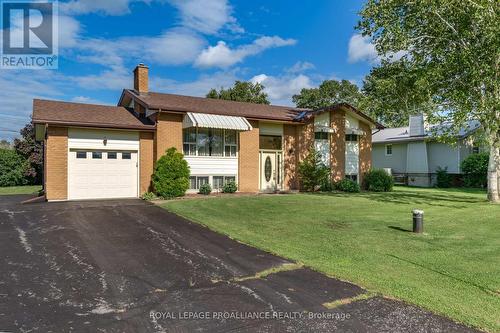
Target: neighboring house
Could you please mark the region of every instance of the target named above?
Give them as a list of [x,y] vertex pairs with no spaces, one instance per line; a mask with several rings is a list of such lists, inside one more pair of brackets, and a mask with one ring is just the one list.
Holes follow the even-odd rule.
[[438,142],[431,137],[435,134],[439,134],[447,124],[427,126],[423,115],[410,116],[408,127],[388,128],[373,132],[373,149],[372,153],[373,167],[387,169],[399,182],[414,186],[429,187],[434,185],[436,181],[436,169],[446,167],[449,174],[457,176],[461,174],[461,163],[466,157],[475,152],[479,152],[479,147],[475,146],[470,135],[479,128],[479,123],[475,121],[468,122],[467,128],[460,129],[456,146]]
[[34,100],[33,115],[37,138],[44,141],[44,186],[47,200],[60,200],[137,197],[151,189],[151,180],[155,162],[172,146],[183,152],[191,170],[190,191],[195,193],[203,183],[208,183],[217,189],[229,181],[236,181],[241,192],[296,190],[299,186],[297,171],[298,164],[314,146],[320,151],[325,164],[332,169],[332,179],[337,180],[346,176],[359,181],[371,165],[371,134],[373,129],[382,127],[362,113],[347,104],[340,104],[320,110],[311,110],[148,92],[148,68],[141,64],[134,71],[134,90],[123,90],[118,106],[93,105],[42,100]]

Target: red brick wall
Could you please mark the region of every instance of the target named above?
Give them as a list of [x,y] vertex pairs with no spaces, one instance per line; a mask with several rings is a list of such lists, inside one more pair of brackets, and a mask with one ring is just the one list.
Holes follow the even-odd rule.
[[154,133],[150,132],[141,132],[140,135],[140,195],[151,190],[151,177],[153,173],[154,163]]
[[49,126],[47,129],[47,138],[45,142],[45,188],[47,200],[66,200],[68,196],[67,190],[68,186],[68,128],[62,127],[55,127]]
[[332,181],[338,181],[344,178],[345,174],[345,111],[341,110],[336,110],[331,112],[331,127],[336,131],[331,136],[330,156],[331,160],[332,177]]
[[249,121],[253,127],[253,130],[240,132],[239,137],[239,156],[238,163],[239,163],[238,170],[239,168],[238,183],[239,191],[244,192],[255,192],[259,191],[259,123],[255,121]]
[[359,172],[360,182],[362,185],[363,178],[366,172],[367,172],[371,169],[372,161],[371,152],[372,154],[372,138],[371,129],[369,125],[360,121],[360,128],[366,133],[360,137],[359,146],[360,153],[359,154]]
[[284,152],[283,150],[284,158],[284,190],[293,190],[298,189],[297,160],[298,150],[297,127],[299,126],[293,125],[284,125]]
[[180,114],[167,113],[161,112],[158,116],[157,122],[157,126],[154,151],[155,151],[156,160],[163,156],[168,148],[174,147],[181,152],[183,151],[182,146],[182,124],[183,116]]

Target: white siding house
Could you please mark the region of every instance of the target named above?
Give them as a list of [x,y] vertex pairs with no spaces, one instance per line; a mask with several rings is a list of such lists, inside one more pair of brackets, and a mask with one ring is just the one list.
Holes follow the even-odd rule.
[[434,141],[430,130],[431,126],[427,126],[423,115],[410,116],[408,127],[388,128],[373,133],[372,163],[374,168],[387,169],[396,179],[409,185],[426,187],[434,185],[436,180],[436,169],[445,167],[450,175],[461,175],[460,164],[465,158],[473,153],[474,147],[470,135],[479,128],[479,123],[475,121],[470,122],[466,129],[462,129],[459,134],[458,142],[455,146]]

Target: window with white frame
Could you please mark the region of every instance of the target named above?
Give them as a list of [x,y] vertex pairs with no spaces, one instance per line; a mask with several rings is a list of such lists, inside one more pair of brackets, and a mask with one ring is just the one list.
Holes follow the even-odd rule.
[[183,147],[184,155],[191,156],[197,155],[196,154],[197,149],[196,132],[196,128],[192,127],[194,128],[188,128],[183,130]]
[[224,185],[230,182],[234,182],[236,178],[235,176],[213,176],[212,179],[212,187],[214,190],[221,189],[222,189]]
[[189,189],[192,190],[197,190],[204,184],[210,184],[213,190],[222,189],[224,185],[230,182],[236,182],[236,176],[232,175],[219,175],[217,176],[190,176],[189,180],[190,184]]
[[237,132],[233,130],[225,130],[224,137],[225,156],[234,157],[236,156],[237,150]]
[[385,155],[388,156],[392,156],[393,151],[393,147],[392,144],[387,144],[389,145],[385,145]]
[[189,156],[236,157],[237,153],[237,131],[233,130],[215,129],[199,128],[192,127],[183,130],[183,149],[184,155]]

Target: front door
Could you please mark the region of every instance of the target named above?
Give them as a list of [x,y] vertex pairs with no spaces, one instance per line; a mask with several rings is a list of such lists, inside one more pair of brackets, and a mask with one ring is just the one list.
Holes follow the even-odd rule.
[[272,152],[262,151],[261,154],[260,187],[261,191],[275,191],[281,189],[281,173],[282,157],[281,153],[277,152]]

